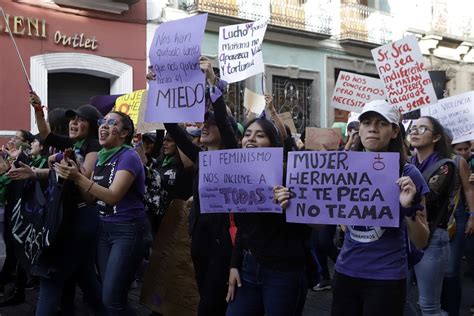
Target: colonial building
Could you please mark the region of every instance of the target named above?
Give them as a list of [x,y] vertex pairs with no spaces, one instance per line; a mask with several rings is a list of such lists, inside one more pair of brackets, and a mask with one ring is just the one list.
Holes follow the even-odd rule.
[[33,113],[28,101],[28,85],[12,41],[8,32],[12,32],[21,55],[32,87],[39,95],[49,110],[59,107],[74,108],[82,104],[88,103],[90,97],[96,95],[125,93],[145,87],[146,61],[146,2],[135,0],[74,1],[70,0],[6,0],[0,4],[6,16],[6,21],[0,14],[0,136],[7,137],[19,129],[36,130]]

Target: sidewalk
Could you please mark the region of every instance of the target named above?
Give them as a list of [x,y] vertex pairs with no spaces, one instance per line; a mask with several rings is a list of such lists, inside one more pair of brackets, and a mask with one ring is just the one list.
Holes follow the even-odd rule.
[[[306,316],[330,316],[332,293],[331,291],[324,291],[318,292],[308,291],[308,294],[303,315]],[[34,315],[35,307],[38,295],[38,289],[26,291],[26,302],[20,305],[4,308],[0,308],[0,316],[29,316]],[[474,282],[469,278],[463,277],[463,296],[460,315],[465,316],[470,316],[469,310],[469,306],[474,303]],[[150,315],[151,311],[139,303],[139,299],[141,287],[141,283],[138,283],[138,287],[129,291],[129,299],[133,308],[136,310],[138,316],[146,316]],[[405,316],[417,316],[421,315],[417,308],[417,293],[416,286],[411,286],[408,292],[408,296]],[[76,291],[76,316],[84,316],[89,315],[87,308],[82,300],[82,294],[79,288]],[[0,236],[0,267],[3,266],[5,251],[3,240]],[[467,267],[465,261],[463,261],[463,274]],[[0,233],[3,233],[3,223],[0,223]],[[172,315],[164,315],[167,316],[174,316]]]

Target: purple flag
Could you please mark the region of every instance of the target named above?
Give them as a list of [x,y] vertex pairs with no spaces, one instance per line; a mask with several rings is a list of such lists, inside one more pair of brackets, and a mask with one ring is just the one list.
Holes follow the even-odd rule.
[[207,13],[188,18],[162,23],[158,28],[154,36],[149,55],[153,70],[156,75],[156,80],[149,81],[149,88],[145,121],[152,122],[177,123],[182,122],[203,122],[205,110],[205,76],[199,65],[199,59],[201,55],[201,45],[207,20]]
[[273,201],[273,187],[282,183],[283,167],[283,148],[256,148],[254,149],[239,149],[212,151],[201,152],[199,156],[199,189],[201,212],[206,213],[238,212],[269,213],[282,213],[281,207]]
[[350,225],[399,227],[399,198],[400,190],[396,182],[399,177],[399,153],[348,152],[342,151],[307,151],[305,152],[290,152],[288,158],[286,182],[293,195],[286,211],[287,222],[319,224],[341,224]]

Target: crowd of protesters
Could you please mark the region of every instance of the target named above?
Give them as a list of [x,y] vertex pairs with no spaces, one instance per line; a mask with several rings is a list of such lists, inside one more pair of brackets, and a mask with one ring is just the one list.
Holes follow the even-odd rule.
[[[29,100],[34,109],[39,135],[21,130],[2,148],[0,160],[0,205],[5,208],[5,227],[6,260],[0,275],[0,291],[9,283],[14,282],[13,291],[4,294],[0,306],[19,304],[25,301],[25,288],[39,284],[39,295],[35,315],[73,315],[76,285],[80,288],[92,314],[99,315],[135,315],[128,302],[128,291],[142,268],[153,269],[166,262],[155,256],[157,239],[178,230],[178,223],[171,220],[174,202],[181,199],[189,215],[186,219],[190,242],[180,244],[183,249],[171,249],[166,251],[184,251],[192,261],[192,269],[182,268],[195,281],[198,300],[189,315],[254,315],[281,316],[302,315],[308,289],[318,291],[333,289],[332,315],[403,315],[409,281],[415,277],[419,295],[419,307],[423,315],[459,315],[461,296],[461,260],[465,256],[474,275],[474,162],[471,142],[452,143],[450,133],[433,117],[424,117],[414,120],[406,132],[397,108],[381,100],[366,104],[358,120],[347,125],[347,141],[341,144],[340,150],[368,152],[398,152],[399,185],[400,216],[399,227],[307,225],[286,222],[285,214],[202,213],[199,201],[199,153],[203,151],[244,148],[282,147],[285,158],[289,151],[305,150],[305,136],[295,139],[277,115],[270,96],[266,97],[266,107],[263,114],[238,123],[228,110],[222,95],[227,83],[217,78],[208,59],[202,56],[200,66],[207,79],[205,122],[187,125],[167,123],[164,130],[137,135],[130,116],[120,112],[101,113],[92,105],[84,105],[75,110],[51,112],[46,121],[41,99],[32,91]],[[44,188],[59,184],[62,189],[57,193],[62,207],[55,238],[41,252],[34,264],[25,264],[12,231],[13,212],[31,191],[24,189],[38,182]],[[283,185],[273,188],[274,202],[285,210],[291,201],[291,191]],[[160,297],[151,315],[170,315],[160,308],[170,297]],[[185,286],[184,278],[177,278],[170,284],[160,284],[166,288]],[[327,258],[335,263],[334,277],[329,272]],[[146,79],[155,81],[156,75],[150,71]],[[144,287],[154,280],[144,278]],[[179,263],[167,262],[167,269]],[[186,259],[178,264],[185,267]]]

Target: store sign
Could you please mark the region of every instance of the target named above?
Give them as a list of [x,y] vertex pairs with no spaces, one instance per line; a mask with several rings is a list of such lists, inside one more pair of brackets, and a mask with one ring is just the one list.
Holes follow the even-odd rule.
[[[0,32],[8,33],[9,28],[13,34],[21,36],[43,38],[47,38],[46,20],[42,19],[19,16],[15,16],[5,15],[8,23],[8,28],[5,24],[4,19],[0,19]],[[88,37],[83,33],[77,33],[72,35],[68,34],[63,34],[61,31],[57,30],[54,34],[53,40],[55,44],[66,47],[81,48],[92,50],[96,50],[98,46],[96,36]]]

